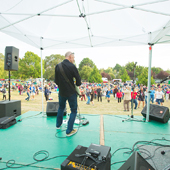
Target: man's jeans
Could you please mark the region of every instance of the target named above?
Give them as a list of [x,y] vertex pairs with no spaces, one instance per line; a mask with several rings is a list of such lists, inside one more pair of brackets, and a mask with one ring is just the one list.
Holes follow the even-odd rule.
[[29,101],[30,97],[30,95],[27,91],[27,94],[28,96],[25,100]]
[[86,104],[90,104],[90,96],[87,96],[88,101],[87,102]]
[[69,97],[63,97],[59,95],[59,107],[57,117],[56,127],[60,127],[62,125],[63,119],[64,110],[66,106],[66,101],[67,99],[71,110],[71,113],[69,118],[67,127],[66,134],[69,134],[73,129],[74,122],[77,114],[77,97],[76,93],[71,96]]
[[[133,99],[133,103],[135,103],[135,105],[134,109],[138,108],[137,107],[137,103],[138,104],[136,99]],[[131,100],[131,108],[132,106],[132,98]]]
[[154,95],[150,95],[151,99],[151,102],[154,103]]

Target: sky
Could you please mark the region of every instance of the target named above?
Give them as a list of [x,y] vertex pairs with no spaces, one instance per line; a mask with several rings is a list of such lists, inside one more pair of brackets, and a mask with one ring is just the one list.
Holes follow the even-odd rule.
[[[129,62],[137,62],[137,65],[148,67],[149,63],[149,46],[118,46],[120,47],[115,46],[117,47],[112,47],[94,48],[96,47],[90,48],[68,49],[44,50],[42,51],[42,55],[43,59],[47,56],[51,55],[52,54],[58,54],[65,55],[66,51],[71,51],[75,53],[75,61],[78,68],[79,63],[84,59],[82,58],[90,58],[96,65],[98,69],[102,68],[106,69],[109,67],[114,67],[117,63],[121,65],[122,66],[126,65]],[[13,46],[19,49],[19,57],[21,57],[22,58],[27,51],[31,51],[38,55],[38,56],[42,56],[40,50],[25,43],[7,35],[3,33],[0,33],[0,53],[4,53],[6,45],[7,46]],[[170,44],[166,44],[168,45],[153,45],[152,60],[151,67],[160,67],[164,70],[170,69]]]

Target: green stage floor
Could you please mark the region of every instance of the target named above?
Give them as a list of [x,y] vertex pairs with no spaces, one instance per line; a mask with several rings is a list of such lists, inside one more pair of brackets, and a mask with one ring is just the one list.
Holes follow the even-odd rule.
[[[96,144],[100,144],[100,115],[81,115],[89,120],[89,124],[80,128],[77,134],[73,136],[64,138],[59,138],[55,136],[57,131],[55,126],[56,122],[56,117],[43,117],[41,114],[33,117],[26,118],[11,127],[7,129],[0,129],[0,156],[2,159],[0,162],[0,169],[6,168],[6,162],[11,159],[15,160],[16,164],[12,166],[14,167],[29,164],[34,162],[33,155],[37,152],[41,150],[45,150],[49,152],[49,158],[62,155],[68,155],[79,145],[87,147],[92,143]],[[158,122],[152,121],[148,123],[144,122],[136,122],[132,121],[128,122],[122,122],[122,117],[127,118],[127,116],[103,115],[104,133],[104,139],[105,145],[111,147],[111,153],[112,153],[119,148],[124,147],[132,147],[135,142],[143,140],[148,141],[154,139],[163,138],[170,139],[169,135],[170,133],[170,123],[163,124]],[[15,169],[26,169],[30,170],[39,169],[60,169],[60,165],[67,157],[59,157],[53,159],[37,162],[35,164]],[[124,154],[122,150],[115,153],[112,157],[111,161],[112,163],[120,161],[127,160],[130,155]],[[33,112],[31,111],[24,114],[17,118],[17,120],[29,116],[38,114],[40,112]],[[111,166],[111,169],[116,170],[123,164],[119,163]],[[65,137],[65,132],[62,132],[56,135],[60,137]],[[36,157],[38,159],[42,159],[44,156],[42,154]],[[65,125],[62,125],[62,130],[65,130]],[[139,116],[135,118],[142,119],[144,118]]]

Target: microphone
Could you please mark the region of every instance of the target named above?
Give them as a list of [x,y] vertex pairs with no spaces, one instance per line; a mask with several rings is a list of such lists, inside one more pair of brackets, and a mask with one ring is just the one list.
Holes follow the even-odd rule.
[[164,79],[159,82],[161,83],[165,81],[170,78],[170,76],[169,76]]

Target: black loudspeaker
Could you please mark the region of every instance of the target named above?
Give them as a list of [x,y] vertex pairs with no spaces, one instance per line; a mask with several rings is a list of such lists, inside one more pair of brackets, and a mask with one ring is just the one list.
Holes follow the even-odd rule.
[[7,100],[5,101],[1,101],[0,104],[0,118],[5,117],[16,116],[14,117],[21,115],[21,101],[19,100],[13,100],[9,101]]
[[141,156],[138,152],[134,152],[131,156],[119,169],[120,170],[156,170]]
[[[170,117],[169,110],[169,108],[164,106],[154,105],[155,104],[150,104],[149,117],[149,119],[164,123],[167,123]],[[144,117],[146,117],[147,109],[147,104],[143,109],[141,113]]]
[[[47,102],[46,112],[47,116],[57,116],[59,106],[59,102]],[[65,107],[64,114],[65,117],[67,113],[66,108]]]
[[16,116],[12,116],[10,117],[6,117],[0,118],[0,129],[5,129],[17,123],[15,117]]
[[5,49],[5,55],[4,66],[4,70],[13,71],[18,71],[19,54],[19,49],[16,48],[11,46],[7,46]]
[[[95,162],[96,159],[97,161],[97,158],[93,158],[91,155],[92,158],[85,156],[86,150],[89,148],[78,145],[75,149],[64,161],[61,165],[61,170],[93,170],[110,170],[111,168],[111,155],[109,151],[107,159],[100,163]],[[96,151],[95,149],[94,152]]]

